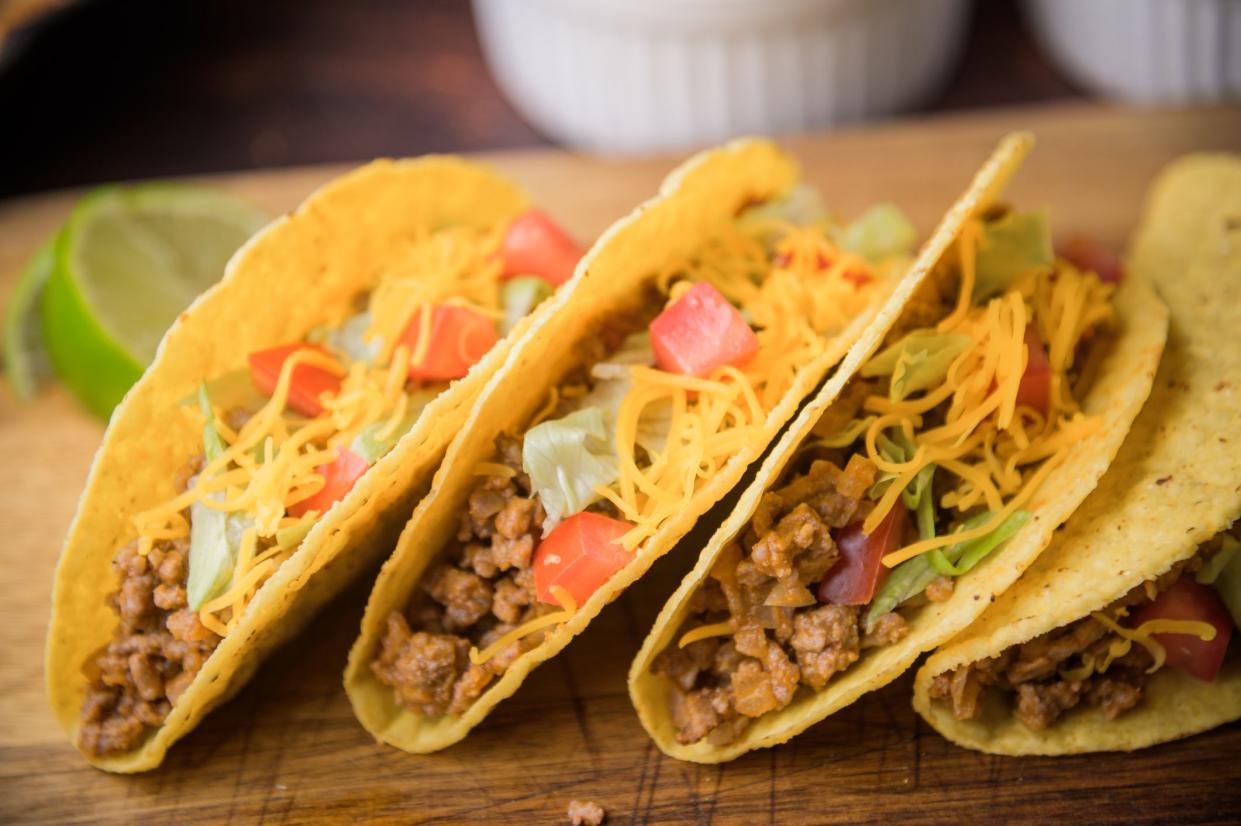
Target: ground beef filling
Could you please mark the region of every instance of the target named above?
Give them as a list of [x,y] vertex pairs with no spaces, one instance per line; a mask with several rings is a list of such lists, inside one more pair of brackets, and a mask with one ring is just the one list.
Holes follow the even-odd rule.
[[159,726],[221,639],[202,625],[197,614],[186,606],[188,540],[158,541],[146,557],[138,553],[136,541],[122,548],[113,563],[120,587],[108,600],[121,619],[112,641],[96,658],[91,671],[97,671],[82,705],[80,738],[81,748],[94,755],[106,755],[129,751],[141,744],[152,728]]
[[[119,589],[108,597],[108,604],[117,614],[120,620],[111,641],[86,668],[92,679],[82,706],[79,743],[86,752],[100,756],[127,752],[141,745],[153,728],[159,726],[220,641],[186,605],[189,545],[187,539],[157,541],[146,556],[139,554],[137,539],[121,548],[112,562]],[[183,492],[202,464],[201,455],[188,462],[173,478],[177,490]]]
[[713,636],[680,648],[675,642],[656,657],[652,672],[665,675],[674,683],[668,699],[679,742],[689,744],[705,738],[719,746],[732,741],[752,719],[790,704],[800,684],[818,690],[858,659],[862,650],[892,643],[907,634],[906,620],[895,612],[882,616],[868,634],[863,626],[864,607],[816,603],[812,590],[840,556],[830,532],[865,517],[873,505],[864,495],[875,479],[875,466],[855,454],[844,470],[828,461],[815,461],[807,471],[763,496],[747,530],[725,550],[711,575],[691,600],[690,614],[677,637],[697,627],[733,620],[736,631],[729,637]]
[[[1031,731],[1043,731],[1055,723],[1065,712],[1083,703],[1100,708],[1106,720],[1113,720],[1140,703],[1152,660],[1147,650],[1135,644],[1126,655],[1113,661],[1104,673],[1076,680],[1072,672],[1083,665],[1085,655],[1098,662],[1121,637],[1090,616],[1008,649],[993,657],[935,676],[929,689],[932,699],[949,704],[956,718],[964,720],[976,719],[980,715],[984,688],[1010,695],[1013,715]],[[1173,566],[1168,572],[1137,587],[1103,610],[1109,616],[1116,619],[1122,611],[1149,602],[1177,581],[1183,573],[1195,573],[1214,547],[1208,543],[1193,557]]]
[[434,564],[421,579],[418,592],[405,613],[391,612],[378,656],[372,663],[372,670],[380,680],[394,689],[398,704],[429,717],[463,713],[492,681],[520,654],[535,647],[544,635],[540,631],[518,640],[481,665],[471,663],[467,654],[472,646],[484,648],[518,625],[557,608],[537,602],[531,565],[545,513],[531,491],[529,477],[522,471],[521,440],[503,434],[497,441],[498,461],[514,471],[513,477],[485,476],[472,491],[461,515],[456,544],[447,557]]

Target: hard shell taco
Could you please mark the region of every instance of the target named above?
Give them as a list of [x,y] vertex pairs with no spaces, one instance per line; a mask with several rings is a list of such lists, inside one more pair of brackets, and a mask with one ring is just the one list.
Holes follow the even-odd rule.
[[115,411],[97,456],[57,569],[47,650],[47,683],[52,708],[83,754],[101,769],[126,772],[154,768],[171,744],[244,683],[266,651],[293,634],[314,610],[375,560],[375,549],[392,539],[460,426],[476,393],[498,368],[535,305],[571,275],[581,251],[514,186],[482,166],[449,157],[374,162],[332,182],[253,238],[230,262],[223,281],[198,300],[167,333],[149,370]]
[[1241,293],[1241,159],[1210,154],[1177,161],[1156,183],[1128,263],[1133,277],[1153,279],[1171,312],[1171,332],[1152,394],[1105,478],[1020,582],[996,601],[973,627],[929,659],[915,679],[914,707],[939,733],[961,745],[999,754],[1057,754],[1138,748],[1193,734],[1241,717],[1241,655],[1233,633],[1241,618],[1241,375],[1241,339],[1236,322]]
[[682,537],[705,511],[728,491],[862,332],[908,266],[914,230],[893,206],[878,206],[847,225],[829,217],[813,189],[798,184],[795,164],[768,141],[741,141],[692,159],[668,177],[659,195],[609,230],[586,257],[577,279],[554,299],[556,309],[528,330],[480,397],[460,438],[451,446],[429,496],[419,505],[376,583],[344,679],[358,719],[379,739],[409,751],[428,752],[460,740],[537,665],[560,651],[596,614]]
[[717,763],[785,740],[901,674],[920,654],[959,633],[1028,566],[1104,472],[1148,393],[1166,333],[1165,310],[1144,280],[1116,285],[1053,255],[1046,213],[1016,211],[997,204],[998,194],[1028,149],[1029,140],[1016,135],[1004,142],[936,232],[934,268],[911,275],[912,297],[893,302],[775,446],[754,480],[659,616],[630,670],[630,694],[643,724],[662,750],[679,759]]

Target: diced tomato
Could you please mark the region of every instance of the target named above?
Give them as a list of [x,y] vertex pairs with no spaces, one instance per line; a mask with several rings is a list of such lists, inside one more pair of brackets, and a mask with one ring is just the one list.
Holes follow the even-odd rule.
[[[289,389],[287,406],[306,416],[315,417],[321,414],[323,409],[319,399],[323,393],[339,391],[341,384],[340,377],[320,367],[302,364],[294,368]],[[294,352],[305,349],[315,350],[326,355],[327,351],[317,345],[306,343],[296,343],[250,353],[248,358],[252,379],[256,387],[264,394],[270,396],[274,391],[285,360]]]
[[1043,414],[1049,409],[1051,368],[1047,353],[1034,325],[1028,325],[1025,334],[1025,340],[1027,355],[1027,364],[1018,389],[1016,401],[1017,405],[1029,407]]
[[1082,271],[1094,271],[1102,282],[1119,283],[1125,278],[1122,264],[1112,251],[1092,238],[1083,234],[1076,234],[1066,239],[1059,245],[1057,253]]
[[[418,362],[411,361],[408,374],[411,379],[419,381],[436,381],[460,378],[496,344],[498,337],[495,325],[492,320],[468,308],[451,305],[434,305],[431,311],[431,334],[426,352]],[[409,347],[411,353],[416,350],[419,337],[422,313],[415,314],[399,341]]]
[[619,544],[619,539],[633,527],[629,523],[594,513],[583,511],[565,519],[542,541],[535,551],[533,565],[537,596],[543,603],[558,604],[550,589],[556,585],[564,587],[580,607],[610,577],[634,559],[634,555]]
[[584,253],[583,249],[543,212],[534,208],[519,216],[511,223],[501,244],[500,255],[504,265],[501,277],[511,277],[521,275],[536,275],[557,286],[571,279],[578,262]]
[[739,313],[714,286],[700,281],[653,320],[649,326],[652,346],[657,366],[663,371],[703,377],[722,365],[742,365],[753,357],[759,347],[756,335]]
[[1165,633],[1151,635],[1166,648],[1167,656],[1166,663],[1204,681],[1213,681],[1221,668],[1232,634],[1233,622],[1225,604],[1214,588],[1195,581],[1192,575],[1186,574],[1153,601],[1142,606],[1133,613],[1129,626],[1135,628],[1150,620],[1159,619],[1203,621],[1215,627],[1217,635],[1209,642],[1189,634]]
[[358,479],[368,470],[369,466],[366,461],[349,450],[342,448],[334,462],[316,467],[316,471],[323,476],[325,482],[323,488],[310,497],[289,506],[286,510],[290,516],[299,517],[312,510],[324,513],[336,502],[344,498],[352,488]]
[[871,536],[862,532],[862,522],[855,522],[841,529],[835,539],[841,557],[820,582],[817,595],[820,602],[842,605],[864,605],[869,603],[878,587],[889,572],[881,563],[883,556],[901,547],[908,523],[908,511],[899,498]]

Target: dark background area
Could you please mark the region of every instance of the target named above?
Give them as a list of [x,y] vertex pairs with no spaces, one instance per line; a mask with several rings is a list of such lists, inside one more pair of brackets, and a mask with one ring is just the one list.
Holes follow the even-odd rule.
[[[534,146],[549,143],[508,105],[486,71],[466,0],[96,0],[71,6],[15,34],[0,55],[0,196],[113,180],[362,159],[376,156]],[[1083,95],[1050,64],[1025,28],[1015,0],[987,0],[975,3],[966,49],[950,83],[923,111],[934,112],[1067,99]]]

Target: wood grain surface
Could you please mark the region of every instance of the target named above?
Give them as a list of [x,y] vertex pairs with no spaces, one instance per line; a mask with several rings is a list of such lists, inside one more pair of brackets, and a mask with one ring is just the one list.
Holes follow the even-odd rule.
[[[710,519],[557,658],[542,667],[465,742],[433,756],[411,756],[377,745],[355,724],[338,681],[359,619],[367,583],[351,588],[300,637],[268,662],[244,691],[173,749],[163,768],[139,777],[113,777],[88,768],[64,737],[45,706],[41,657],[53,565],[101,429],[58,390],[19,408],[5,389],[0,392],[0,454],[8,459],[12,483],[0,497],[0,822],[305,822],[328,821],[540,823],[562,821],[570,798],[593,799],[608,809],[610,823],[977,822],[1241,822],[1241,725],[1142,752],[1054,759],[995,758],[955,748],[921,726],[910,709],[910,674],[777,749],[754,753],[721,767],[700,767],[665,759],[644,735],[624,693],[625,671],[653,617],[707,535]],[[1050,205],[1056,227],[1083,230],[1119,247],[1136,221],[1142,194],[1155,172],[1174,156],[1195,149],[1241,149],[1241,109],[1142,113],[1074,106],[916,122],[787,141],[832,205],[846,215],[880,199],[897,200],[925,230],[957,193],[1000,133],[1017,127],[1035,130],[1040,144],[1011,191],[1022,206]],[[615,162],[543,151],[487,156],[582,237],[590,236],[652,191],[673,159]],[[0,203],[0,292],[6,293],[23,259],[66,214],[73,192]],[[209,178],[274,211],[286,209],[341,168],[314,168]]]

